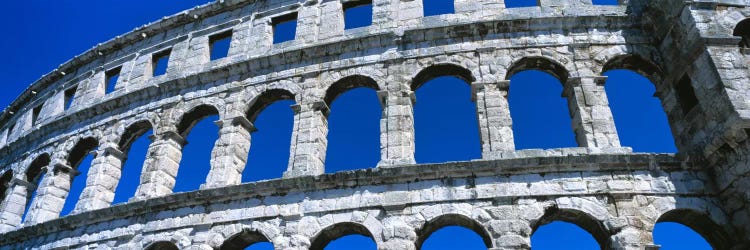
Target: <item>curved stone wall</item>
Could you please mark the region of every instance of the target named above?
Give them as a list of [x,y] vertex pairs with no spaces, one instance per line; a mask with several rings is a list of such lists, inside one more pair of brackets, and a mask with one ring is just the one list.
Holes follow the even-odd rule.
[[[462,225],[483,236],[488,249],[528,249],[530,235],[538,226],[552,220],[573,221],[591,233],[603,248],[626,249],[654,248],[650,233],[656,221],[677,221],[692,227],[719,249],[742,248],[750,240],[746,190],[750,185],[746,163],[748,116],[745,94],[749,88],[746,51],[733,30],[750,12],[742,1],[722,0],[688,2],[629,0],[615,6],[593,5],[589,0],[541,0],[538,7],[505,8],[502,0],[455,0],[456,13],[422,17],[422,0],[374,0],[372,26],[344,30],[341,1],[224,1],[204,5],[152,23],[98,46],[68,62],[30,86],[0,117],[0,180],[4,195],[0,210],[0,246],[7,248],[143,248],[173,244],[182,249],[229,248],[256,241],[271,241],[277,249],[317,249],[338,236],[354,232],[372,237],[380,249],[419,249],[425,236],[444,225]],[[482,160],[444,164],[414,164],[413,92],[423,83],[437,76],[455,76],[471,84],[480,132]],[[529,68],[548,72],[562,82],[579,147],[542,150],[515,150],[507,98],[511,75]],[[636,154],[621,146],[604,89],[604,70],[631,69],[649,78],[655,85],[680,151],[679,155]],[[380,164],[374,169],[324,175],[328,107],[338,95],[356,86],[375,89],[382,104]],[[250,148],[255,117],[266,106],[277,100],[294,100],[295,119],[288,169],[281,179],[241,185],[241,175]],[[210,173],[199,191],[171,194],[186,136],[197,121],[209,115],[219,115],[220,136],[213,149]],[[132,140],[152,128],[154,133],[136,195],[128,204],[111,206],[122,163]],[[94,148],[95,154],[85,188],[72,215],[58,219],[78,162]],[[293,41],[272,43],[274,20],[291,15],[298,17],[296,35]],[[228,57],[210,60],[211,37],[232,33]],[[153,76],[155,58],[169,54],[166,74]],[[105,91],[109,72],[120,73],[114,92]],[[683,86],[689,86],[697,103],[686,103]],[[30,201],[30,210],[22,224],[23,209]],[[44,175],[38,188],[32,180]]]

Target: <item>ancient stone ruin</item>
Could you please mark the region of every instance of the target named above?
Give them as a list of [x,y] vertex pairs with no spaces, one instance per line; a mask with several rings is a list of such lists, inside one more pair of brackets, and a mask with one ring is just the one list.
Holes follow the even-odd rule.
[[[750,10],[748,0],[620,0],[620,5],[595,5],[589,0],[538,0],[538,7],[506,8],[503,0],[455,0],[455,14],[423,16],[423,0],[373,0],[372,25],[345,30],[342,9],[353,1],[256,1],[220,0],[162,19],[105,42],[65,63],[30,86],[0,116],[0,249],[237,249],[258,241],[270,241],[276,249],[320,249],[336,237],[355,233],[370,236],[381,250],[419,249],[425,238],[441,227],[458,224],[476,232],[490,249],[530,249],[530,234],[540,226],[555,219],[575,223],[593,235],[603,249],[659,249],[652,241],[653,224],[666,221],[683,223],[702,235],[716,249],[750,249],[750,140]],[[454,76],[471,83],[481,138],[482,158],[471,161],[415,165],[412,98],[414,89],[436,76]],[[515,150],[507,98],[511,75],[527,68],[549,72],[563,83],[578,147],[542,150]],[[629,69],[648,77],[655,85],[680,153],[674,154],[635,153],[620,144],[600,73],[612,69]],[[356,86],[376,89],[382,105],[381,134],[381,160],[377,168],[324,174],[328,107],[336,96]],[[276,100],[294,100],[295,119],[288,168],[282,178],[254,183],[240,183],[258,112]],[[199,191],[172,194],[186,135],[199,118],[219,114],[220,138],[213,149],[210,174]],[[111,206],[124,158],[132,140],[151,128],[154,132],[135,198],[124,204]],[[72,178],[87,178],[87,184],[71,215],[59,217]],[[294,40],[273,43],[274,25],[283,20],[298,23]],[[227,57],[211,60],[210,44],[218,38],[231,40]],[[95,158],[87,176],[77,176],[76,165],[95,147]],[[154,73],[156,62],[169,58],[165,73]],[[119,75],[113,91],[107,91],[107,78]],[[31,207],[22,222],[27,203]]]

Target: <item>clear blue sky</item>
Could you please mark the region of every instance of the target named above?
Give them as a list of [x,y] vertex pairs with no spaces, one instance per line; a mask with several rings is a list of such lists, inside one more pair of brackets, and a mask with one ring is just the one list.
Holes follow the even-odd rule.
[[[100,43],[144,24],[206,2],[208,0],[119,1],[84,0],[62,0],[58,1],[11,1],[5,4],[4,15],[0,15],[6,39],[0,39],[5,65],[0,68],[4,90],[0,94],[0,106],[5,107],[31,83],[69,59]],[[470,87],[456,77],[440,77],[432,80],[416,91],[417,103],[415,107],[416,158],[419,163],[477,159],[481,157],[474,103],[470,101]],[[566,100],[560,97],[562,86],[554,77],[537,71],[524,71],[511,77],[510,102],[517,148],[547,148],[575,146]],[[606,87],[622,144],[641,152],[675,152],[674,144],[659,100],[653,97],[654,87],[648,80],[630,71],[618,70],[604,73],[609,77]],[[374,167],[379,159],[379,122],[381,110],[374,91],[362,88],[347,92],[335,100],[329,120],[330,133],[326,172]],[[253,134],[248,164],[243,176],[243,182],[279,178],[286,168],[292,123],[291,101],[279,101],[266,108],[255,123],[259,131]],[[208,174],[210,152],[219,130],[212,122],[217,118],[209,117],[200,122],[189,134],[175,192],[196,190]],[[588,233],[573,224],[555,222],[539,228],[532,238],[532,248],[537,249],[598,249],[598,245]],[[672,223],[660,223],[655,230],[656,242],[666,249],[711,249],[702,238],[684,226]],[[479,236],[462,227],[446,227],[434,233],[424,244],[423,249],[480,249],[484,247]],[[133,144],[115,198],[116,203],[125,202],[134,194],[149,141],[144,135]],[[363,236],[347,236],[331,243],[326,249],[375,249],[375,244]],[[70,196],[63,212],[67,214],[73,207],[85,183],[85,177],[91,160],[89,156],[78,168],[83,174],[75,178]],[[453,11],[450,0],[427,0],[426,14],[439,14]],[[370,20],[367,8],[355,8],[355,14],[346,18],[348,28],[366,25]],[[524,5],[525,0],[506,0],[509,5]],[[255,244],[252,249],[270,249],[270,244]],[[597,0],[597,3],[610,4],[615,0]]]

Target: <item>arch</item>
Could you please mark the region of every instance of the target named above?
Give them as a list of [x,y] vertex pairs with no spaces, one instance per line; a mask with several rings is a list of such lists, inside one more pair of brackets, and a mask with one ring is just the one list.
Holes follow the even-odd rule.
[[232,236],[228,239],[221,245],[219,249],[224,250],[243,249],[252,245],[256,243],[263,242],[271,242],[264,234],[259,231],[251,230],[247,229],[243,229],[242,231]]
[[252,100],[245,112],[246,117],[250,122],[254,122],[259,114],[268,106],[277,101],[284,100],[295,100],[295,95],[289,91],[284,89],[270,89],[263,92]]
[[312,238],[311,243],[310,250],[323,250],[330,242],[334,240],[345,236],[358,234],[370,238],[373,242],[377,242],[374,237],[372,233],[363,225],[358,223],[352,222],[342,222],[327,227],[320,231],[317,235]]
[[219,113],[218,109],[214,106],[207,104],[202,104],[193,108],[188,112],[183,115],[179,122],[177,126],[177,131],[181,136],[186,137],[192,128],[197,123],[204,118],[213,115],[218,115]]
[[1,175],[0,176],[0,202],[3,202],[6,197],[6,193],[8,190],[11,181],[13,176],[13,172],[14,171],[11,170],[7,171]]
[[87,137],[77,142],[77,143],[70,151],[68,156],[67,161],[70,167],[75,169],[82,162],[86,155],[99,146],[97,139],[91,137]]
[[576,225],[583,229],[593,236],[593,237],[598,243],[601,249],[609,249],[609,243],[610,233],[601,221],[597,220],[596,218],[585,212],[579,210],[569,209],[562,209],[556,206],[551,206],[545,210],[544,214],[537,222],[532,225],[532,235],[542,226],[550,223],[554,221],[561,221],[571,223]]
[[443,76],[453,76],[462,80],[468,84],[470,84],[476,80],[471,71],[461,66],[453,64],[443,63],[445,64],[435,64],[421,70],[416,76],[412,78],[410,86],[412,91],[415,91],[424,84],[432,79]]
[[433,233],[442,228],[448,226],[460,226],[469,229],[479,235],[488,249],[493,247],[492,239],[488,231],[478,222],[464,215],[458,214],[444,214],[433,219],[426,223],[417,233],[417,238],[416,245],[417,249],[421,249],[422,245]]
[[633,71],[647,78],[655,85],[660,83],[663,73],[663,71],[661,67],[650,60],[648,60],[639,55],[633,54],[622,54],[614,57],[610,59],[603,65],[601,73],[604,73],[611,70],[621,69],[625,69]]
[[379,91],[380,89],[376,81],[368,76],[358,75],[351,75],[338,80],[334,83],[327,89],[326,94],[324,98],[325,103],[330,107],[334,100],[340,95],[349,90],[360,87],[364,87]]
[[46,167],[51,163],[51,159],[48,153],[42,153],[35,158],[31,163],[26,170],[25,177],[27,182],[34,183],[46,172]]
[[566,83],[569,76],[569,71],[561,64],[551,59],[545,57],[537,56],[532,57],[525,57],[517,61],[510,66],[506,74],[506,80],[510,80],[511,77],[517,73],[526,70],[538,70],[549,74],[553,76],[559,80],[562,84]]
[[128,152],[130,147],[135,140],[147,132],[153,129],[153,126],[151,122],[147,120],[142,120],[131,124],[127,127],[121,136],[118,143],[118,148],[123,152]]
[[715,249],[730,249],[733,241],[731,239],[724,229],[712,220],[708,214],[689,209],[674,209],[662,214],[657,221],[657,223],[662,222],[675,222],[687,226],[699,234]]
[[738,45],[743,48],[750,48],[750,17],[739,22],[735,27],[733,31],[733,36],[737,36],[741,37],[741,41]]
[[179,250],[179,249],[174,243],[167,241],[159,241],[157,242],[152,243],[147,247],[144,249],[148,250]]

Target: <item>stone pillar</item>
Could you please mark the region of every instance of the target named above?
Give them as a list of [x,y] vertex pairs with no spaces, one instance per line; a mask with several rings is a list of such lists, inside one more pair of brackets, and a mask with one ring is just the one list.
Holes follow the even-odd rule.
[[501,158],[501,153],[515,150],[514,140],[512,128],[512,121],[509,108],[508,99],[508,92],[510,84],[510,80],[504,80],[497,83],[482,83],[478,82],[472,83],[472,97],[476,104],[481,143],[482,145],[482,159],[496,159]]
[[238,116],[231,119],[217,121],[216,123],[220,128],[219,137],[213,148],[211,162],[211,168],[208,174],[206,183],[201,186],[201,189],[221,187],[240,184],[243,171],[247,163],[249,150],[251,145],[251,133],[256,130],[253,124],[244,116]]
[[33,191],[36,187],[36,185],[20,179],[15,178],[8,184],[9,188],[7,189],[5,198],[0,205],[0,233],[11,231],[20,225],[22,221],[23,214],[25,210],[29,196],[30,191]]
[[568,104],[572,119],[577,142],[580,147],[597,148],[621,148],[620,143],[604,87],[606,77],[570,77],[565,85],[564,94],[568,99]]
[[398,91],[394,92],[384,91],[379,91],[378,95],[384,110],[380,123],[381,135],[380,139],[381,147],[381,159],[377,166],[382,167],[387,167],[397,165],[412,164],[416,163],[414,155],[415,151],[414,114],[413,115],[414,92],[410,91]]
[[47,173],[43,178],[37,191],[36,196],[32,203],[25,221],[23,225],[31,225],[48,221],[59,217],[65,203],[66,199],[69,194],[72,178],[80,173],[78,171],[63,163],[55,163],[53,171]]
[[71,214],[75,214],[88,211],[109,207],[114,199],[116,189],[121,177],[123,163],[128,156],[113,146],[108,146],[96,153],[96,157],[93,161],[87,177],[86,187],[83,190],[80,198]]
[[327,136],[328,132],[327,119],[329,109],[325,102],[320,101],[309,104],[296,104],[291,106],[295,113],[294,118],[294,125],[292,137],[292,143],[288,170],[283,174],[284,178],[313,175],[319,175],[324,173],[324,167],[327,145]]
[[137,189],[136,194],[131,200],[141,200],[171,194],[175,184],[175,180],[181,159],[182,155],[182,148],[188,143],[181,135],[174,131],[167,131],[157,136],[155,135],[150,136],[152,142],[149,146],[143,169],[141,176],[140,184]]
[[610,237],[610,249],[626,250],[659,249],[653,243],[652,232],[654,225],[650,220],[644,218],[642,214],[643,206],[647,205],[640,200],[647,200],[643,197],[621,197],[615,196],[614,201],[616,206],[618,217],[612,219],[608,223],[617,233]]
[[317,26],[320,41],[325,41],[334,38],[342,36],[344,33],[345,28],[344,17],[344,11],[342,1],[323,1],[320,3],[321,19],[321,25]]

